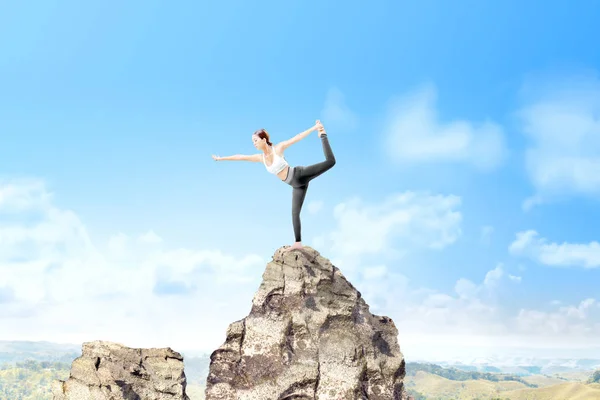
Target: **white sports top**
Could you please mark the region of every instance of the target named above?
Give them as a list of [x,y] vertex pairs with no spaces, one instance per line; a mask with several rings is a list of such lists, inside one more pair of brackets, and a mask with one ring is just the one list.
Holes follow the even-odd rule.
[[273,151],[273,161],[271,165],[269,167],[266,163],[265,156],[264,152],[262,155],[263,157],[263,162],[268,172],[272,173],[276,175],[283,170],[289,165],[286,160],[282,157],[279,156],[275,151],[274,147],[271,147]]

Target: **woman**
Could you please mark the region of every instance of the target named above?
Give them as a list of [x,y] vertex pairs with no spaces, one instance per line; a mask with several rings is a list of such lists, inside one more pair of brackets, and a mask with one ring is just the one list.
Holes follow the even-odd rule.
[[[263,162],[268,172],[272,173],[293,188],[292,195],[292,219],[295,238],[295,243],[286,250],[302,249],[300,213],[310,181],[335,165],[335,159],[328,141],[326,132],[321,122],[317,120],[314,126],[290,139],[274,145],[270,141],[269,133],[264,129],[257,130],[252,136],[253,145],[262,152],[254,155],[237,155],[224,157],[212,156],[215,161],[228,160]],[[309,135],[313,130],[318,130],[318,135],[321,139],[325,157],[325,161],[312,165],[291,167],[283,157],[285,149]]]

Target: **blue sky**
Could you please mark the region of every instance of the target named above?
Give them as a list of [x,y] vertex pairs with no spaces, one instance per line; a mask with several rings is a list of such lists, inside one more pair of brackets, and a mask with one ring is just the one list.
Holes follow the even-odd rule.
[[[594,172],[600,165],[600,56],[596,50],[598,5],[593,2],[439,2],[381,1],[369,6],[356,1],[323,4],[314,1],[276,2],[95,2],[55,1],[37,5],[34,10],[16,2],[0,4],[0,175],[1,246],[0,316],[13,326],[0,337],[82,341],[98,335],[133,344],[212,348],[223,340],[227,324],[245,315],[266,263],[277,248],[293,241],[290,212],[291,190],[256,163],[215,163],[209,155],[251,154],[251,132],[264,126],[278,142],[306,129],[319,117],[327,128],[337,165],[312,183],[303,214],[304,242],[334,261],[364,294],[372,309],[396,320],[405,352],[417,356],[417,339],[431,334],[430,344],[455,334],[457,344],[514,333],[514,344],[526,347],[540,342],[559,347],[568,345],[567,337],[579,336],[590,347],[600,331],[600,252],[598,239],[600,180]],[[316,133],[285,151],[291,165],[307,165],[324,158]],[[119,328],[80,316],[85,309],[108,315],[130,298],[146,300],[121,311],[132,326]],[[141,339],[138,331],[152,326],[152,312],[171,316],[175,311],[186,332],[174,335],[157,330]],[[70,320],[62,324],[51,323],[60,317]]]

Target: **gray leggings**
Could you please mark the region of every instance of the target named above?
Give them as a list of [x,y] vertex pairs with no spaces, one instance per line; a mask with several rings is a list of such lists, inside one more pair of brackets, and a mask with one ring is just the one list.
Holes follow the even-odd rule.
[[326,134],[321,136],[322,145],[325,157],[325,161],[308,166],[297,166],[289,169],[288,175],[284,181],[293,187],[292,202],[292,220],[296,243],[301,241],[301,230],[300,213],[307,191],[309,183],[311,180],[320,175],[334,166],[336,162],[327,138]]

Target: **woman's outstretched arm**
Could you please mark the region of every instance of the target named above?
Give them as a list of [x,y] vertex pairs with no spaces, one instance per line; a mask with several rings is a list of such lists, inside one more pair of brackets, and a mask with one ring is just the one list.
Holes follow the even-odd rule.
[[212,158],[216,161],[222,161],[226,160],[237,161],[241,161],[260,162],[261,160],[261,155],[259,154],[255,154],[253,155],[238,155],[228,156],[222,157],[213,155]]
[[277,145],[281,150],[279,151],[282,151],[286,149],[293,144],[297,143],[299,141],[307,136],[313,131],[317,130],[317,124],[307,130],[302,132],[287,140],[282,142]]

